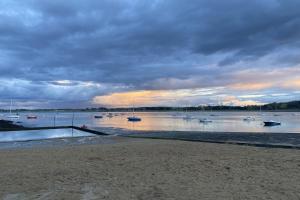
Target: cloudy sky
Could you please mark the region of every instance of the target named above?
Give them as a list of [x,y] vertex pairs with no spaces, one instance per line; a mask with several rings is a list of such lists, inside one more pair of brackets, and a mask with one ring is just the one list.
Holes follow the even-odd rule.
[[54,0],[0,0],[0,108],[5,108],[12,98],[16,106],[27,108],[52,108],[98,106],[157,106],[213,104],[221,103],[231,105],[259,104],[277,101],[287,101],[300,99],[300,0],[294,0],[191,0],[187,1],[177,0],[74,0],[70,1]]

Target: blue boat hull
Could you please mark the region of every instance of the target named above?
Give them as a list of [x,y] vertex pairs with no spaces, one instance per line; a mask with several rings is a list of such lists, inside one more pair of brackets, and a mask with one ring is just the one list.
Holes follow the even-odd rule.
[[141,118],[131,117],[126,118],[128,119],[128,121],[136,122],[141,121]]
[[279,122],[264,122],[264,125],[267,126],[277,126],[282,124]]

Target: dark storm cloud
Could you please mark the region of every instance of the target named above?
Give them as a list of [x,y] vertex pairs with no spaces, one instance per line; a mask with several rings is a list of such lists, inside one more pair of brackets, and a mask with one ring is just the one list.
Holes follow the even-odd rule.
[[[191,0],[187,2],[178,0],[132,1],[111,0],[95,1],[26,0],[22,1],[13,1],[9,0],[0,2],[0,78],[5,79],[11,78],[29,81],[35,86],[42,82],[41,88],[58,80],[85,81],[91,81],[96,84],[122,85],[128,89],[168,89],[185,88],[201,86],[208,87],[231,83],[230,76],[238,70],[249,67],[249,65],[241,65],[238,63],[249,63],[253,62],[272,69],[288,64],[299,64],[300,32],[300,0],[255,0],[251,1],[237,0],[220,1],[216,0]],[[269,62],[257,63],[254,62],[268,55],[275,64]],[[31,97],[36,98],[40,95],[32,91]],[[19,93],[26,92],[29,88],[22,88]],[[110,91],[98,89],[100,94]],[[95,95],[97,91],[92,91],[90,95]],[[281,52],[285,53],[279,57]]]

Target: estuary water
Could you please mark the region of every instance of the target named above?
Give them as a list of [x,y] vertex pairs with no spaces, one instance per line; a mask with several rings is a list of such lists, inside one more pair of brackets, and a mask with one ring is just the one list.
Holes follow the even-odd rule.
[[8,131],[0,132],[0,142],[30,141],[33,140],[51,139],[56,138],[63,138],[89,136],[93,136],[93,134],[81,131],[74,129],[50,129],[46,130],[34,130],[14,131]]
[[[300,112],[138,112],[134,114],[142,119],[140,122],[128,122],[127,117],[132,116],[132,113],[118,112],[107,113],[99,112],[77,112],[73,113],[69,112],[40,112],[32,113],[22,112],[19,119],[14,119],[15,123],[19,123],[25,126],[33,127],[42,126],[65,126],[72,125],[80,126],[85,125],[92,129],[105,128],[115,128],[131,130],[156,131],[200,131],[223,132],[265,132],[288,133],[300,133]],[[281,122],[281,126],[265,127],[263,121],[267,120],[272,120]],[[37,115],[37,119],[27,119],[27,115]],[[204,118],[209,120],[212,122],[204,123],[199,121]],[[6,119],[6,113],[1,113],[0,118]],[[94,115],[99,115],[103,118],[95,118]],[[254,118],[251,120],[243,120],[248,117]]]

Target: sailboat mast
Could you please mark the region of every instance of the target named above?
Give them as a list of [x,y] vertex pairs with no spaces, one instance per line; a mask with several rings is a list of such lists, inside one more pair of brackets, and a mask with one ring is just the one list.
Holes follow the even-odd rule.
[[259,107],[259,111],[261,112],[261,104]]
[[12,100],[11,98],[10,109],[10,113],[11,115],[12,104]]
[[262,115],[262,108],[260,104],[259,109],[259,115]]

